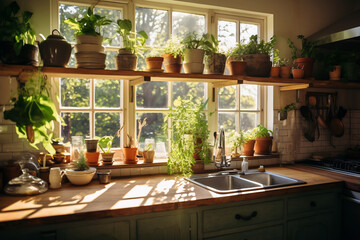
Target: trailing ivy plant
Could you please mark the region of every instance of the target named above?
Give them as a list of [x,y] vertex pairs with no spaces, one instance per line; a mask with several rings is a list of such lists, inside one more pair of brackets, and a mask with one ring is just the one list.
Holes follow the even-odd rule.
[[53,129],[53,121],[62,121],[53,102],[50,95],[50,83],[45,75],[42,75],[39,71],[31,76],[29,80],[19,88],[17,94],[18,94],[17,98],[13,98],[14,107],[10,110],[4,112],[4,118],[12,121],[16,123],[16,131],[20,139],[21,138],[27,138],[30,145],[38,150],[37,144],[42,144],[43,146],[49,153],[54,154],[56,150],[52,147]]
[[[198,104],[194,104],[192,99],[184,100],[179,97],[174,101],[174,108],[170,108],[170,113],[165,117],[164,130],[170,130],[172,140],[171,143],[169,157],[167,165],[169,174],[181,173],[183,175],[190,175],[192,172],[192,167],[195,163],[194,156],[195,149],[197,150],[201,160],[206,164],[210,163],[211,159],[209,152],[209,145],[208,140],[210,132],[208,128],[207,115],[203,111],[207,105],[207,101]],[[170,119],[170,129],[168,127],[168,119]],[[201,142],[197,140],[201,138]]]

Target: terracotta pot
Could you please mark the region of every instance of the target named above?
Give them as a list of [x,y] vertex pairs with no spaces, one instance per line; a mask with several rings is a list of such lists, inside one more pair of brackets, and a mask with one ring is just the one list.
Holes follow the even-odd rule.
[[255,140],[250,140],[246,141],[243,145],[242,143],[241,150],[241,154],[244,156],[253,156],[254,154],[254,150]]
[[212,53],[214,54],[206,55],[205,54],[204,60],[205,64],[204,69],[205,74],[224,74],[225,65],[226,61],[226,57],[224,54],[216,53]]
[[145,59],[146,61],[148,71],[149,70],[157,69],[157,70],[162,68],[162,66],[164,58],[162,57],[149,57]]
[[340,80],[341,76],[341,66],[339,65],[337,65],[333,71],[329,71],[329,79],[332,80]]
[[179,73],[181,72],[182,62],[181,55],[178,55],[175,59],[172,54],[165,54],[162,56],[164,59],[164,64],[166,72],[171,73]]
[[245,71],[247,64],[246,62],[242,61],[230,61],[228,64],[228,68],[230,75],[245,75]]
[[97,167],[99,160],[100,152],[85,152],[85,156],[87,160],[86,162],[90,165],[96,165]]
[[198,174],[206,172],[205,171],[204,166],[204,162],[200,160],[196,160],[198,161],[195,161],[195,163],[192,167],[192,170],[194,174]]
[[246,55],[242,56],[244,61],[246,62],[246,75],[256,77],[267,77],[269,76],[272,64],[270,60],[270,56],[266,54],[248,54],[250,55]]
[[313,69],[313,65],[315,61],[315,59],[313,58],[299,58],[294,60],[294,64],[298,65],[300,67],[304,70],[304,78],[308,78],[312,76]]
[[87,152],[95,152],[97,151],[98,141],[100,140],[96,139],[85,139],[86,146]]
[[113,160],[113,159],[115,152],[111,152],[107,153],[102,152],[101,154],[103,161],[112,162]]
[[136,157],[137,153],[137,148],[123,148],[124,159],[124,163],[127,164],[136,164],[138,160],[137,159]]
[[155,152],[154,150],[149,150],[151,151],[143,151],[144,162],[147,163],[153,163]]
[[184,56],[184,62],[187,63],[203,63],[204,55],[205,51],[201,49],[185,49],[183,56]]
[[120,70],[125,70],[134,71],[136,70],[137,60],[137,56],[130,51],[132,50],[126,49],[119,49],[119,53],[116,58],[117,69]]
[[254,148],[255,152],[255,154],[267,155],[271,154],[272,146],[272,141],[273,137],[256,137],[255,141],[256,140]]
[[272,67],[270,73],[270,77],[278,78],[280,75],[280,67],[276,66],[277,67]]
[[292,74],[294,79],[300,79],[304,78],[304,70],[302,69],[292,69]]
[[290,78],[291,68],[288,66],[281,66],[280,69],[280,74],[281,78]]

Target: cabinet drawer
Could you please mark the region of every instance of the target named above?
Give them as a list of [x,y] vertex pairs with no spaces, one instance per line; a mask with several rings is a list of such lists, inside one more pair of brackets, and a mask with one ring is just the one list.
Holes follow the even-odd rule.
[[223,208],[219,209],[207,210],[203,212],[203,229],[204,233],[211,232],[228,229],[241,227],[266,222],[272,220],[282,220],[284,213],[284,202],[280,200],[268,202],[230,207]]
[[321,194],[317,194],[297,197],[291,198],[288,199],[288,213],[289,215],[293,215],[297,214],[329,209],[338,207],[337,206],[338,199],[338,195],[334,193],[325,193]]

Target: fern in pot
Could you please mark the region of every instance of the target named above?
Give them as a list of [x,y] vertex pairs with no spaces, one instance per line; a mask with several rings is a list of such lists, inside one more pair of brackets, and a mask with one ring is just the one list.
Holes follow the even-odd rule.
[[220,41],[216,40],[213,34],[206,34],[203,36],[204,40],[204,46],[205,54],[204,58],[205,68],[205,74],[223,74],[224,72],[226,62],[226,58],[225,54],[220,53],[219,50],[219,45]]

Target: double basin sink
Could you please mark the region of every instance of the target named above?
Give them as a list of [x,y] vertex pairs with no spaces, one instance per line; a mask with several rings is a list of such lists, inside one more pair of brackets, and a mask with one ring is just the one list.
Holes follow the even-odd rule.
[[305,184],[306,182],[285,176],[269,172],[248,171],[244,174],[237,171],[226,171],[218,173],[205,175],[194,175],[185,179],[200,186],[212,191],[219,193],[229,193],[246,191],[279,187],[302,184]]

